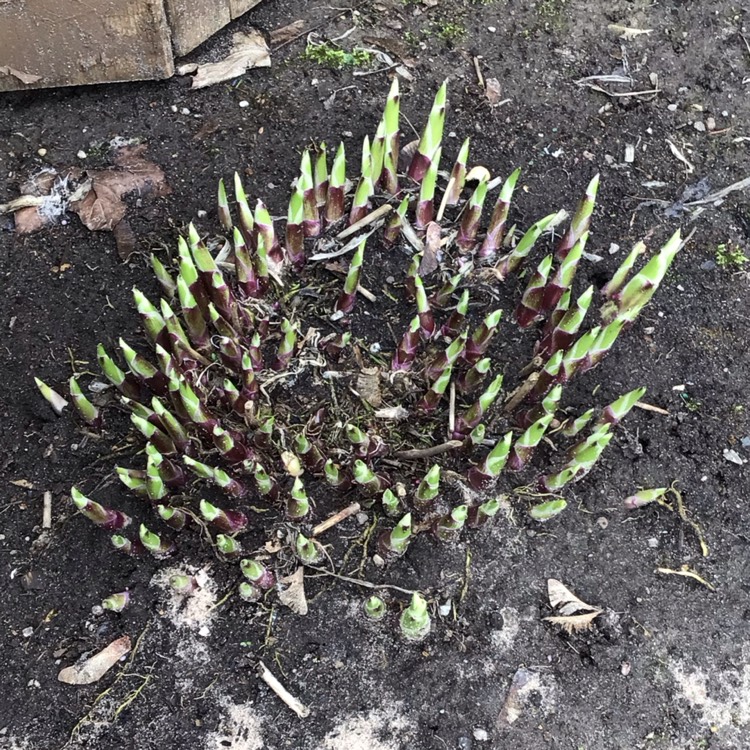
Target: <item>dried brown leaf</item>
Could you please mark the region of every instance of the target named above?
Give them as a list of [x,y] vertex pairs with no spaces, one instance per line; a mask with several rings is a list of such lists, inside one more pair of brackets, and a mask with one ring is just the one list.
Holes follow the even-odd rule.
[[592,625],[594,619],[601,614],[601,610],[595,610],[587,613],[569,616],[553,616],[542,618],[546,621],[560,626],[569,634],[571,634],[589,629]]
[[306,615],[308,611],[308,606],[304,589],[304,569],[301,565],[294,573],[279,580],[279,583],[287,587],[280,591],[278,595],[279,601],[284,605],[290,608],[295,614],[302,615]]
[[286,43],[292,40],[301,34],[305,28],[305,19],[300,19],[270,32],[270,40],[272,45],[278,45]]
[[29,481],[25,479],[20,479],[16,480],[12,480],[9,482],[15,486],[20,487],[26,489],[33,489],[34,485]]
[[62,669],[58,675],[58,680],[66,684],[79,685],[92,684],[100,679],[126,654],[131,650],[131,641],[128,635],[119,638],[111,643],[101,651],[84,661]]
[[362,398],[376,408],[381,406],[382,402],[382,395],[380,387],[380,370],[377,366],[370,368],[364,368],[359,374],[357,378],[356,390]]
[[418,271],[419,276],[423,279],[437,269],[439,265],[438,252],[439,254],[441,243],[441,227],[435,222],[430,222],[426,228],[424,243],[424,251],[420,263]]
[[569,616],[579,612],[590,612],[594,611],[600,613],[601,609],[586,603],[580,599],[561,582],[555,579],[548,579],[547,583],[548,589],[548,596],[550,605],[553,609],[557,609],[559,614],[565,616]]

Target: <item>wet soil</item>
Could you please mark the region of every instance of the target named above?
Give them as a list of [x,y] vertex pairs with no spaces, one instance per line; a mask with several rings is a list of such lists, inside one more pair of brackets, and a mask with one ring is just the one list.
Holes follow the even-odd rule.
[[[72,371],[96,373],[95,344],[137,339],[139,324],[129,296],[133,284],[155,297],[148,254],[172,254],[178,232],[192,219],[206,232],[217,230],[214,200],[216,179],[240,170],[249,194],[262,197],[279,216],[302,149],[313,139],[344,140],[351,154],[377,124],[390,73],[331,69],[303,60],[304,38],[272,51],[273,67],[197,93],[182,80],[7,95],[0,101],[0,202],[17,196],[19,184],[44,166],[69,167],[84,149],[89,167],[109,164],[106,144],[116,136],[145,140],[150,158],[164,169],[173,194],[157,200],[130,199],[129,215],[138,250],[123,263],[110,233],[90,233],[73,216],[32,236],[16,237],[8,217],[0,217],[1,316],[0,561],[1,571],[0,748],[108,748],[365,748],[742,748],[750,745],[750,686],[748,505],[748,276],[741,265],[717,264],[717,248],[730,245],[749,254],[750,214],[746,193],[734,192],[720,206],[674,206],[689,185],[718,190],[749,175],[747,15],[733,3],[590,3],[560,0],[464,4],[362,3],[353,12],[309,2],[268,0],[193,57],[219,55],[232,31],[254,23],[268,32],[301,18],[323,38],[336,38],[355,27],[339,44],[383,49],[407,66],[402,109],[412,123],[422,123],[440,81],[449,78],[448,145],[472,135],[472,160],[503,176],[523,167],[511,218],[523,227],[560,206],[571,211],[594,172],[603,176],[588,249],[601,259],[587,262],[577,283],[603,283],[638,238],[655,248],[677,228],[695,231],[653,302],[601,366],[566,390],[565,405],[580,410],[643,384],[646,401],[669,413],[634,410],[591,475],[568,492],[569,509],[545,526],[529,521],[522,497],[492,527],[465,534],[452,546],[419,536],[404,559],[382,571],[359,546],[345,562],[335,552],[335,568],[353,577],[426,592],[433,603],[434,627],[427,641],[410,645],[397,634],[397,613],[408,597],[397,589],[384,589],[392,609],[385,623],[368,624],[359,613],[367,588],[310,572],[306,582],[310,613],[299,617],[283,606],[252,607],[230,596],[237,576],[214,560],[207,591],[190,612],[178,610],[152,579],[165,564],[115,555],[103,534],[70,511],[69,486],[79,483],[136,516],[139,507],[111,481],[111,468],[139,451],[124,413],[109,409],[106,440],[83,433],[71,417],[55,418],[32,385],[34,375],[62,389]],[[545,622],[547,578],[561,579],[584,600],[607,610],[592,630],[570,636]],[[74,687],[57,682],[58,670],[126,633],[136,646],[132,658],[92,686]],[[676,481],[711,550],[704,558],[694,532],[662,507],[626,513],[621,500],[639,487],[667,486]],[[299,720],[255,675],[259,657],[312,712]],[[91,613],[103,596],[128,587],[134,602],[122,615]],[[614,74],[633,77],[628,84],[592,81],[608,93],[575,83],[586,76]],[[477,78],[477,64],[485,80],[498,79],[500,104],[491,107]],[[366,529],[353,517],[339,527],[340,538],[361,539]],[[214,559],[196,538],[184,556],[199,565]],[[686,565],[712,585],[657,571]],[[52,492],[52,528],[41,529],[44,492]],[[507,322],[503,347],[515,353],[521,338]],[[609,24],[651,31],[622,40]]]

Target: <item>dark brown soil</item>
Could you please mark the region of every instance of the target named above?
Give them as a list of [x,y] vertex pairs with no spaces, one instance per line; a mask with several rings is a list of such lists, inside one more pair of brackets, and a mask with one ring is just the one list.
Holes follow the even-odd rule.
[[[268,0],[235,26],[257,24],[270,31],[300,18],[330,39],[357,25],[343,47],[385,45],[391,57],[408,60],[413,82],[402,81],[403,110],[414,124],[422,122],[439,82],[449,78],[448,144],[473,135],[472,160],[503,176],[524,167],[512,215],[521,227],[561,206],[571,211],[592,174],[603,174],[589,250],[603,259],[587,264],[578,283],[603,283],[635,240],[646,236],[652,249],[678,227],[696,234],[677,259],[657,297],[602,365],[566,391],[566,405],[583,409],[643,384],[649,401],[670,414],[634,410],[591,475],[567,493],[569,510],[543,527],[528,520],[522,499],[512,515],[450,547],[420,536],[403,560],[381,572],[357,550],[343,572],[429,593],[437,606],[451,600],[449,615],[435,614],[432,635],[420,645],[406,644],[397,635],[396,615],[375,626],[358,615],[366,589],[326,577],[307,577],[310,613],[302,618],[281,607],[258,609],[232,598],[214,610],[207,634],[173,624],[163,591],[148,583],[162,565],[111,554],[104,534],[70,511],[69,486],[80,482],[127,511],[137,507],[110,479],[112,466],[137,452],[125,414],[110,412],[107,440],[84,435],[71,418],[55,418],[34,388],[33,375],[62,388],[72,370],[96,372],[95,344],[136,338],[139,325],[129,297],[133,284],[155,296],[147,255],[172,253],[178,229],[191,220],[213,232],[215,182],[239,169],[250,195],[263,196],[274,214],[280,214],[302,149],[312,138],[346,142],[351,154],[375,126],[387,91],[388,74],[331,70],[303,61],[304,38],[272,53],[274,67],[195,93],[182,80],[4,96],[0,113],[1,203],[18,195],[18,184],[47,164],[64,169],[86,150],[88,166],[109,164],[104,144],[116,137],[144,139],[151,159],[165,169],[173,194],[157,201],[131,199],[128,217],[138,239],[137,253],[121,263],[111,234],[88,232],[75,217],[31,236],[17,238],[7,217],[0,217],[2,299],[0,563],[1,567],[0,746],[12,750],[75,747],[377,750],[451,748],[745,748],[750,746],[748,468],[726,459],[727,449],[748,460],[748,273],[716,264],[717,246],[731,244],[749,253],[750,215],[746,194],[737,192],[697,216],[666,209],[702,179],[715,191],[750,175],[747,90],[750,62],[744,12],[730,2],[591,3],[574,0],[423,5],[410,2],[362,3],[355,14],[300,0]],[[546,579],[559,578],[585,600],[608,610],[591,631],[570,637],[546,623]],[[77,688],[57,682],[57,671],[127,633],[138,647],[131,661],[92,686]],[[704,559],[692,530],[662,508],[625,513],[621,500],[639,487],[667,486],[675,480],[705,533],[711,555]],[[313,712],[298,720],[255,676],[258,656]],[[585,76],[620,73],[627,63],[633,85],[600,83],[609,92],[660,92],[616,97],[574,83]],[[129,587],[135,602],[121,615],[91,613],[103,596]],[[485,79],[498,78],[503,104],[491,109],[476,80],[476,56]],[[506,702],[514,677],[530,679],[512,724]],[[214,563],[217,600],[232,589],[235,574]],[[655,572],[686,565],[716,587],[713,591],[692,579]],[[53,493],[53,528],[41,530],[43,492]],[[653,30],[624,41],[607,24]],[[364,531],[352,518],[339,531],[354,539]],[[694,167],[690,173],[670,150],[669,138]],[[517,335],[506,320],[507,350],[515,352]],[[196,539],[192,560],[210,561]],[[204,54],[226,47],[229,29]],[[626,144],[635,145],[635,162],[624,162]],[[406,597],[391,589],[394,604]]]

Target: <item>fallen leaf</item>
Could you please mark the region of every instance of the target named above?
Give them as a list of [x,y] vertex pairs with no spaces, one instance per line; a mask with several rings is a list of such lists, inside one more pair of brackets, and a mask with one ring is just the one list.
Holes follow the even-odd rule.
[[34,485],[26,479],[19,479],[17,480],[12,480],[9,482],[15,486],[20,487],[26,489],[34,489]]
[[264,549],[270,554],[275,554],[281,550],[283,546],[280,540],[275,539],[273,540],[268,540],[264,545]]
[[270,41],[272,46],[283,44],[288,42],[300,35],[304,31],[305,25],[305,19],[300,19],[270,32]]
[[305,616],[308,611],[308,606],[304,589],[304,569],[301,565],[294,573],[279,580],[279,583],[287,587],[279,591],[278,596],[280,602],[291,609],[296,614]]
[[181,66],[176,72],[180,75],[193,75],[191,88],[196,89],[203,88],[221,82],[238,78],[250,69],[260,67],[269,67],[271,63],[268,46],[264,37],[258,30],[251,29],[248,33],[238,32],[234,34],[232,48],[227,56],[221,61]]
[[433,221],[427,224],[424,241],[424,250],[418,270],[418,275],[423,279],[437,269],[439,265],[438,255],[441,244],[441,226]]
[[128,221],[123,219],[114,226],[113,233],[119,257],[123,261],[127,261],[135,250],[137,244],[135,235]]
[[628,41],[641,35],[649,35],[654,30],[650,29],[641,29],[632,27],[628,27],[617,24],[609,24],[608,29],[618,34],[620,38]]
[[374,412],[374,417],[380,419],[399,421],[409,417],[409,411],[401,406],[397,406],[393,407],[386,407],[379,409]]
[[131,642],[129,636],[122,636],[93,656],[83,661],[63,669],[58,673],[58,680],[64,683],[74,685],[83,685],[95,683],[102,677],[126,654],[131,651]]
[[501,100],[501,86],[499,80],[496,78],[489,78],[485,80],[485,95],[491,107],[497,106]]
[[590,628],[594,619],[601,614],[601,611],[594,611],[583,614],[568,616],[553,616],[542,618],[546,621],[561,626],[566,633],[571,634],[582,631]]
[[548,579],[547,583],[549,603],[553,609],[559,609],[559,614],[566,615],[584,611],[602,611],[597,607],[587,604],[580,599],[560,581],[555,579]]
[[380,388],[380,370],[377,366],[370,368],[363,368],[357,378],[356,390],[365,401],[377,408],[382,404],[382,396]]

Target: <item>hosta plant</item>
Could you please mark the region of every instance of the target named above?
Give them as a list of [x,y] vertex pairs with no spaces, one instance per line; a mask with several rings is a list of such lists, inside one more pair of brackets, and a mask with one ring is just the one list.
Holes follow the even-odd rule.
[[[443,137],[447,86],[440,87],[419,140],[403,146],[398,83],[394,79],[381,121],[356,158],[322,144],[304,152],[284,220],[275,220],[260,199],[253,206],[236,174],[232,192],[219,182],[218,217],[224,237],[191,226],[179,240],[174,264],[151,259],[162,293],[159,300],[134,289],[135,303],[146,339],[99,346],[99,363],[145,446],[141,459],[116,468],[117,479],[143,502],[136,521],[75,489],[72,495],[79,512],[110,533],[116,550],[160,558],[180,553],[182,536],[201,526],[219,554],[245,574],[239,594],[247,601],[259,600],[273,583],[272,564],[250,561],[244,535],[286,521],[289,556],[305,564],[326,565],[325,540],[316,539],[311,526],[355,501],[378,516],[378,552],[386,561],[401,557],[420,533],[448,543],[495,518],[505,498],[521,485],[540,501],[529,512],[541,522],[564,509],[564,491],[590,473],[622,420],[644,392],[632,390],[608,405],[573,414],[565,405],[565,385],[598,365],[652,297],[681,245],[677,233],[638,270],[634,270],[646,248],[639,242],[600,293],[574,283],[585,254],[599,180],[594,176],[565,230],[555,235],[565,212],[550,213],[524,229],[513,223],[512,199],[520,171],[501,181],[471,163],[468,139],[451,164]],[[91,430],[106,430],[109,403],[93,404],[73,378],[70,399]],[[502,356],[519,327],[529,345],[523,358]],[[42,383],[42,394],[59,410],[61,398]],[[189,594],[190,580],[173,582]]]

